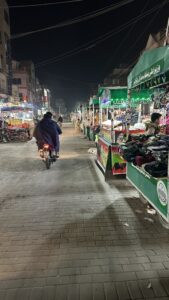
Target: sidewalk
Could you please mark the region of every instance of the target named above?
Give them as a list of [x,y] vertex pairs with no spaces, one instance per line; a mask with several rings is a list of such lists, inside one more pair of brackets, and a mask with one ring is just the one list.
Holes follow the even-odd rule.
[[91,144],[81,136],[77,136],[72,128],[64,128],[63,132],[61,156],[60,160],[47,172],[37,155],[35,145],[30,144],[8,145],[10,144],[1,145],[0,169],[4,171],[0,174],[0,294],[0,300],[90,300],[161,299],[165,300],[169,299],[169,232],[160,225],[157,217],[147,215],[142,204],[138,198],[136,191],[123,181],[108,184],[104,182],[101,172],[95,165],[93,158],[87,151]]

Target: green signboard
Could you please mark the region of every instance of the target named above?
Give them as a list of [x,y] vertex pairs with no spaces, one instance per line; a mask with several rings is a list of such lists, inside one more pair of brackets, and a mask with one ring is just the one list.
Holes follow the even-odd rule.
[[128,88],[131,89],[151,80],[152,79],[157,77],[161,74],[162,74],[166,73],[169,69],[169,46],[166,46],[158,48],[147,51],[145,51],[131,72],[128,77]]

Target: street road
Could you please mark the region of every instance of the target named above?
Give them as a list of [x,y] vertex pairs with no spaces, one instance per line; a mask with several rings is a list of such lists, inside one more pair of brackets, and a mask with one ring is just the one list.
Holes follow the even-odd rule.
[[91,144],[81,136],[77,135],[72,128],[63,128],[61,156],[48,172],[37,154],[36,145],[30,142],[25,144],[0,144],[0,283],[0,300],[93,300],[156,299],[169,299],[169,232],[160,225],[158,218],[147,214],[134,189],[129,186],[125,180],[105,183],[101,172],[95,165],[93,156],[87,152]]

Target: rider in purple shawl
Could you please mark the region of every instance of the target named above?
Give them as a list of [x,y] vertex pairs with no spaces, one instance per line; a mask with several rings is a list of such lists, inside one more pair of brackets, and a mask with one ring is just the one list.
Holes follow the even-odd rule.
[[52,113],[48,112],[44,115],[43,119],[37,124],[37,125],[34,132],[34,137],[36,138],[39,150],[43,148],[43,146],[45,143],[51,145],[56,152],[59,152],[59,134],[63,133],[62,132],[60,128],[56,122],[52,120]]

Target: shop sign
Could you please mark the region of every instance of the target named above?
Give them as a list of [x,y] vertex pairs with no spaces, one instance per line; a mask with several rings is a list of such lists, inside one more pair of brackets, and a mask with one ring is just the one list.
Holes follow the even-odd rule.
[[161,181],[158,181],[157,186],[157,192],[160,203],[164,206],[166,206],[168,203],[168,194],[167,189],[163,181],[159,180]]
[[101,100],[101,104],[104,105],[108,106],[109,105],[111,104],[110,97],[111,99],[111,94],[109,89],[105,89],[102,96]]
[[163,64],[164,64],[163,60],[161,60],[146,70],[144,72],[140,73],[140,75],[133,79],[132,86],[136,86],[142,83],[151,79],[156,76],[161,72],[162,72],[163,68]]
[[109,152],[109,146],[101,140],[99,138],[98,147],[98,158],[100,162],[104,168],[105,169],[106,169],[107,163]]

